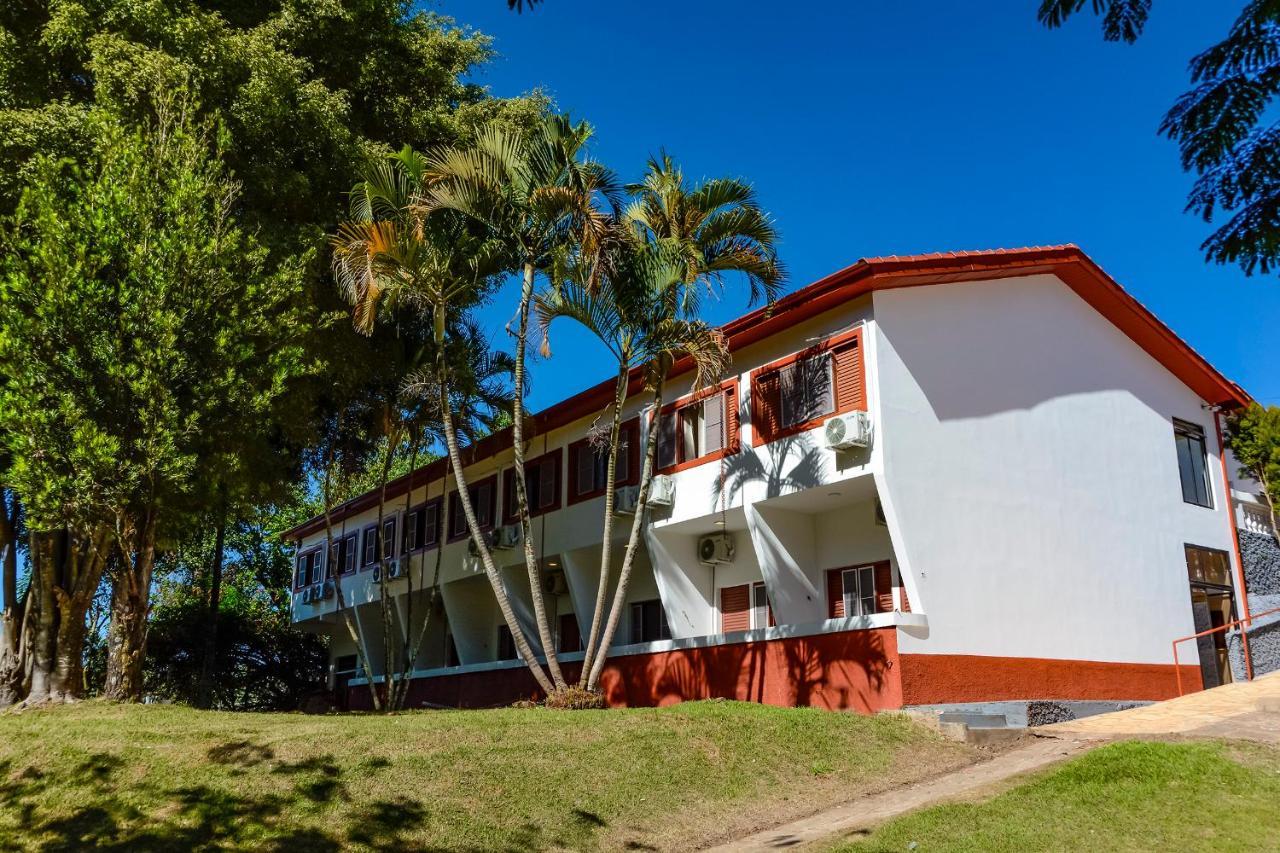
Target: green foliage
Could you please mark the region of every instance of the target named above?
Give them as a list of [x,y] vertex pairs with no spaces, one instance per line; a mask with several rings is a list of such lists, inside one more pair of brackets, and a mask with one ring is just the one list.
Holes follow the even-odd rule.
[[[218,620],[218,641],[213,670],[213,707],[226,710],[293,710],[311,692],[323,687],[327,654],[322,638],[296,630],[291,621],[289,590],[293,555],[276,534],[280,524],[309,517],[310,509],[298,493],[287,505],[255,509],[246,520],[228,527]],[[148,697],[195,704],[202,672],[205,635],[209,627],[208,590],[215,538],[211,529],[167,555],[157,568],[163,574],[157,586],[150,623],[145,679]]]
[[95,143],[91,158],[79,163],[40,156],[5,241],[0,296],[0,434],[12,456],[7,481],[21,494],[31,524],[38,526],[120,521],[124,508],[155,504],[176,510],[201,501],[206,483],[222,481],[226,471],[255,461],[236,452],[254,435],[290,375],[300,371],[299,313],[303,289],[297,271],[268,272],[265,251],[235,221],[236,185],[227,178],[219,157],[221,140],[210,126],[194,123],[181,103],[161,105],[151,125],[135,131],[101,111],[91,116]]
[[[1208,259],[1218,263],[1235,263],[1250,275],[1256,270],[1266,274],[1280,264],[1280,143],[1280,125],[1274,121],[1274,106],[1280,91],[1280,5],[1272,0],[1249,0],[1224,39],[1192,59],[1190,69],[1193,88],[1179,98],[1163,119],[1159,132],[1179,143],[1184,168],[1199,175],[1188,197],[1187,209],[1211,223],[1217,217],[1228,218],[1202,245]],[[1092,12],[1102,15],[1105,38],[1132,42],[1143,32],[1152,0],[1091,0]],[[1054,28],[1085,7],[1085,0],[1042,0],[1040,20]]]
[[1240,474],[1260,482],[1273,508],[1280,505],[1280,407],[1272,406],[1267,408],[1255,403],[1228,419],[1228,447],[1242,466]]

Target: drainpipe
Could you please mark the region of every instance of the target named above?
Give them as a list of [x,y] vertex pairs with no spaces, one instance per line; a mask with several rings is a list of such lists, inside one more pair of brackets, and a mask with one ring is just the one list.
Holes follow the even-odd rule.
[[1245,573],[1236,520],[1236,512],[1231,493],[1230,481],[1226,459],[1226,451],[1220,406],[1215,406],[1213,411],[1225,497],[1225,505],[1238,569],[1240,597],[1243,612],[1241,637],[1247,680],[1253,680],[1253,671],[1247,633],[1251,623],[1251,617]]

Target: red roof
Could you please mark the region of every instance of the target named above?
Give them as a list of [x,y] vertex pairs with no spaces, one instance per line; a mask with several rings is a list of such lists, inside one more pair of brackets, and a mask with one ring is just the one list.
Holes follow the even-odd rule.
[[[731,351],[737,351],[797,323],[876,290],[1047,274],[1055,275],[1208,403],[1230,407],[1245,405],[1252,400],[1241,387],[1227,379],[1101,269],[1078,246],[1069,245],[923,254],[866,258],[722,326]],[[606,380],[535,415],[528,436],[547,432],[604,409],[612,400],[614,380]],[[388,501],[444,475],[447,460],[441,459],[388,483],[386,493]],[[510,446],[510,428],[480,440],[465,455],[468,461],[487,458]],[[378,491],[373,491],[335,507],[331,514],[335,522],[378,505]],[[322,515],[283,533],[287,539],[301,538],[325,527]],[[632,392],[638,392],[642,377],[638,370],[632,372]],[[677,362],[673,372],[682,372],[689,364]]]

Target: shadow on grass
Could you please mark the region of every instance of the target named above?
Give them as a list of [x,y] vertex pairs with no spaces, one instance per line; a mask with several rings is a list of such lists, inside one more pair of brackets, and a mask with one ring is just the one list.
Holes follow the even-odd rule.
[[[278,761],[270,747],[246,741],[231,741],[207,750],[211,776],[231,777],[230,784],[166,785],[163,774],[154,770],[143,779],[125,778],[123,758],[106,753],[93,753],[66,772],[0,762],[0,850],[33,848],[48,851],[188,851],[247,847],[277,851],[335,851],[355,848],[376,851],[510,851],[584,846],[607,821],[592,812],[574,808],[559,825],[544,827],[532,822],[507,832],[504,841],[479,847],[450,843],[448,847],[427,846],[414,837],[431,817],[425,804],[411,797],[359,802],[349,810],[332,808],[333,804],[353,802],[348,786],[392,764],[386,758],[370,757],[345,773],[331,756],[318,756],[294,762]],[[270,793],[251,794],[239,789],[234,779],[242,778],[253,767],[279,782]]]

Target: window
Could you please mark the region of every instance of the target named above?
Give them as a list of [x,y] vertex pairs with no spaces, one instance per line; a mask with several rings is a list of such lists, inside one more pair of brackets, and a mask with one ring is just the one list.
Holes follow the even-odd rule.
[[505,623],[498,626],[497,635],[497,653],[496,660],[502,661],[509,660],[513,660],[518,657],[512,634],[509,628]]
[[410,511],[406,516],[403,549],[404,554],[438,545],[439,519],[441,500],[438,498]]
[[687,402],[674,404],[663,411],[659,425],[657,465],[660,470],[676,468],[683,465],[719,458],[737,449],[737,382],[730,381],[707,393],[697,394]]
[[311,553],[300,553],[297,558],[294,583],[295,589],[300,589],[308,584]]
[[1230,556],[1225,551],[1186,544],[1185,548],[1189,579],[1193,583],[1207,584],[1225,587],[1232,587]]
[[[582,439],[569,446],[569,501],[574,502],[602,495],[606,486],[608,455],[603,446],[597,446],[588,439]],[[639,419],[633,419],[621,425],[615,467],[615,486],[633,485],[638,482],[639,466]]]
[[578,652],[584,650],[579,626],[575,614],[561,614],[558,621],[557,652]]
[[383,535],[381,540],[378,544],[378,550],[379,560],[385,554],[395,555],[396,551],[396,543],[397,519],[393,517],[383,520]]
[[752,432],[764,443],[817,426],[829,416],[867,408],[860,343],[861,329],[855,330],[832,338],[801,353],[776,361],[752,373]]
[[874,568],[869,566],[841,571],[843,611],[846,616],[866,616],[876,612],[875,597]]
[[344,538],[340,544],[340,564],[342,573],[354,572],[357,568],[360,555],[360,538],[358,533],[353,533]]
[[764,628],[774,624],[771,608],[768,598],[766,586],[763,582],[757,582],[752,585],[751,629],[758,629]]
[[379,555],[377,529],[377,525],[370,525],[363,529],[363,546],[362,561],[361,565],[365,567],[370,566],[377,562]]
[[[525,462],[525,469],[527,498],[531,517],[558,508],[560,504],[560,474],[562,450],[557,449],[547,454]],[[514,469],[508,469],[504,475],[504,517],[507,522],[517,521],[519,516]]]
[[630,640],[631,644],[652,642],[671,639],[671,635],[660,600],[655,599],[646,601],[632,603],[630,607]]
[[[491,529],[493,525],[496,477],[492,477],[468,487],[468,491],[479,527],[482,531]],[[462,503],[458,492],[450,494],[449,509],[449,540],[454,541],[467,537],[469,533],[466,518],[462,510]]]
[[1174,424],[1175,438],[1182,492],[1184,502],[1212,509],[1204,430],[1199,426],[1175,419]]
[[782,427],[789,428],[831,415],[835,408],[833,388],[831,353],[821,353],[817,355],[801,359],[779,370],[779,379]]

